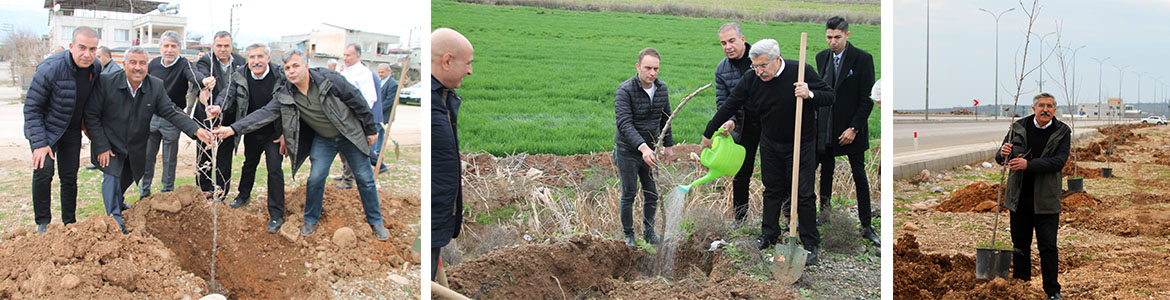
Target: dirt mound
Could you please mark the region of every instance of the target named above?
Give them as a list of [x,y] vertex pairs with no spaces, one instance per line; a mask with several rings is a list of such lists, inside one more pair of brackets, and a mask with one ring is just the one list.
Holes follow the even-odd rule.
[[1094,179],[1101,178],[1101,169],[1097,168],[1091,168],[1078,166],[1072,159],[1071,155],[1069,159],[1062,170],[1062,175],[1065,177],[1073,177],[1075,168],[1075,176],[1079,176],[1085,179]]
[[[975,182],[967,186],[952,193],[952,197],[936,206],[937,210],[945,212],[990,212],[996,207],[997,193],[999,190],[999,184],[990,185],[984,182]],[[1008,211],[1001,206],[1001,211]]]
[[[215,207],[218,225],[216,278],[236,299],[306,298],[319,299],[332,297],[330,284],[340,279],[382,274],[407,262],[418,264],[418,258],[409,250],[416,233],[406,227],[410,218],[418,220],[418,198],[400,199],[382,196],[381,206],[384,222],[393,237],[385,242],[373,240],[372,231],[365,221],[356,189],[342,190],[326,187],[322,217],[315,233],[307,237],[300,236],[299,230],[303,221],[304,185],[286,194],[286,209],[285,222],[279,234],[266,233],[267,213],[258,214],[220,204]],[[155,237],[173,252],[178,265],[204,279],[210,279],[213,229],[213,207],[194,186],[183,186],[173,192],[158,194],[139,201],[126,215],[127,226],[131,231]],[[330,241],[336,230],[343,227],[351,228],[355,234],[350,247],[341,247]]]
[[548,244],[532,244],[490,252],[474,260],[453,267],[448,271],[450,284],[453,289],[473,298],[492,299],[544,299],[561,298],[567,295],[588,295],[592,293],[601,293],[614,289],[618,279],[636,276],[646,258],[639,253],[628,248],[621,241],[604,239],[584,234],[579,234]]
[[1065,192],[1061,200],[1062,212],[1070,212],[1075,211],[1082,207],[1090,207],[1088,208],[1098,207],[1102,202],[1102,201],[1085,192],[1079,192],[1071,193]]
[[923,254],[914,235],[905,234],[900,237],[895,245],[894,298],[899,299],[1032,299],[1043,298],[1044,294],[1030,287],[1028,283],[1020,280],[1005,280],[999,279],[982,283],[977,282],[974,275],[975,261],[973,257],[962,255]]
[[123,235],[113,218],[106,216],[94,216],[69,226],[51,225],[46,234],[29,233],[19,229],[0,243],[0,298],[7,299],[177,299],[185,296],[199,297],[208,291],[204,280],[180,268],[175,254],[167,249],[162,242],[152,236],[136,232],[129,235]]
[[704,280],[689,279],[668,283],[656,278],[648,278],[622,284],[619,288],[605,294],[603,298],[620,299],[773,299],[777,300],[796,299],[796,293],[782,286],[740,275],[731,278]]

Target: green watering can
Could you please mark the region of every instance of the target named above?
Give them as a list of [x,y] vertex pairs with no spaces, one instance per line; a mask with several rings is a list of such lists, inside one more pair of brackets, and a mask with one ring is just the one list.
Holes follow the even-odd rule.
[[744,147],[735,143],[730,137],[722,134],[726,130],[719,128],[712,138],[712,144],[710,148],[702,149],[700,157],[700,162],[710,170],[707,174],[688,185],[679,185],[678,188],[685,192],[689,192],[690,188],[693,186],[704,183],[725,175],[734,175],[739,171],[743,164],[746,151]]

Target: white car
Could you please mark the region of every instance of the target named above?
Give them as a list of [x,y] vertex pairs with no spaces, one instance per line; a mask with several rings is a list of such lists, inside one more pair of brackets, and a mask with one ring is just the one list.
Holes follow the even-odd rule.
[[1167,121],[1158,116],[1150,116],[1141,120],[1141,123],[1145,124],[1149,123],[1150,124],[1163,125],[1167,123]]
[[422,86],[421,81],[411,86],[402,90],[399,96],[399,102],[405,104],[410,102],[417,103],[421,103],[421,98],[426,94]]

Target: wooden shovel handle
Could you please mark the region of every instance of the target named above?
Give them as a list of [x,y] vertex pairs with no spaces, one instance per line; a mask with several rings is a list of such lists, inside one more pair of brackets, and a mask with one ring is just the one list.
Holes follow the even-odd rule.
[[[797,211],[800,154],[801,142],[803,107],[804,98],[797,97],[794,132],[792,174],[790,200],[790,213],[789,236],[794,238],[797,237],[796,225]],[[807,39],[807,32],[801,32],[799,56],[799,63],[796,67],[798,76],[797,82],[804,82]]]

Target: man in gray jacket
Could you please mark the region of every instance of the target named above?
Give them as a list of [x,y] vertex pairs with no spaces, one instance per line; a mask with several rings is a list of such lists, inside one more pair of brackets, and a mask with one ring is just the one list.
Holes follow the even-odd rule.
[[1010,227],[1014,248],[1013,261],[1014,277],[1028,281],[1031,276],[1031,257],[1032,231],[1036,233],[1037,247],[1040,253],[1043,288],[1049,299],[1061,299],[1060,286],[1057,279],[1058,265],[1057,233],[1061,208],[1062,171],[1070,152],[1071,130],[1067,125],[1054,118],[1056,104],[1053,96],[1046,92],[1034,96],[1032,108],[1035,114],[1014,122],[996,158],[997,163],[1005,164],[1012,170],[1006,184],[1004,206],[1010,210]]
[[[613,154],[618,171],[622,191],[621,195],[620,216],[626,244],[632,248],[636,248],[634,233],[632,208],[640,181],[643,195],[643,230],[645,242],[658,244],[658,238],[653,230],[658,197],[658,191],[654,180],[650,173],[658,161],[654,153],[656,141],[671,113],[671,108],[666,84],[657,79],[660,62],[659,53],[653,48],[645,48],[638,54],[637,75],[620,84],[615,93],[615,114],[617,131],[614,138],[616,145]],[[663,140],[664,152],[669,153],[674,140],[668,128]]]
[[[759,142],[760,127],[758,116],[753,114],[749,115],[744,109],[740,110],[721,126],[729,131],[737,143],[745,147],[745,159],[739,172],[733,178],[733,204],[734,216],[737,226],[743,224],[749,205],[750,181],[755,168],[755,160]],[[717,107],[723,104],[740,81],[746,71],[750,70],[751,60],[747,54],[751,50],[751,45],[747,43],[738,24],[733,22],[722,25],[717,33],[719,37],[725,57],[717,66],[715,74]]]
[[[226,138],[238,133],[245,134],[259,129],[279,119],[284,142],[282,146],[293,159],[292,171],[294,175],[306,158],[311,158],[312,165],[306,187],[304,222],[301,233],[306,236],[314,233],[321,216],[324,187],[333,160],[339,153],[354,162],[367,162],[370,155],[370,145],[375,143],[377,135],[376,126],[368,104],[354,86],[350,84],[337,72],[322,68],[307,68],[307,58],[304,52],[294,49],[283,54],[285,77],[278,85],[272,99],[267,105],[232,124],[215,130],[216,137]],[[379,204],[379,200],[371,166],[365,163],[356,163],[352,165],[366,218],[377,240],[388,240],[389,234],[383,222]]]

